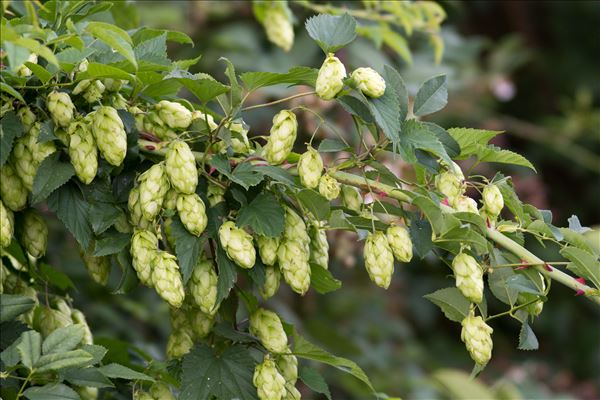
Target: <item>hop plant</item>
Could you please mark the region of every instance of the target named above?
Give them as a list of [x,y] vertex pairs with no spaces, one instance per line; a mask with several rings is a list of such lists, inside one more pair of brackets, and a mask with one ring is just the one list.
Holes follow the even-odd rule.
[[277,237],[269,237],[261,235],[257,235],[257,243],[260,257],[263,263],[268,266],[272,266],[276,263],[277,259],[277,248],[279,247],[280,239]]
[[413,247],[411,239],[409,233],[405,228],[400,226],[392,225],[387,229],[386,234],[387,239],[391,249],[396,259],[401,262],[410,262],[412,258],[413,252],[412,247]]
[[319,183],[319,193],[329,201],[336,199],[340,195],[341,186],[339,182],[329,174],[325,174],[320,178]]
[[261,296],[265,299],[272,297],[278,291],[280,284],[280,278],[281,274],[278,268],[273,266],[267,266],[265,269],[265,280],[263,285],[259,289]]
[[275,358],[277,368],[285,379],[287,383],[295,384],[298,378],[298,361],[296,356],[292,354],[289,348],[286,353],[280,354]]
[[265,29],[268,39],[273,43],[285,51],[289,51],[293,45],[294,41],[294,32],[291,20],[285,9],[276,3],[275,3],[266,10],[262,23]]
[[84,183],[89,185],[95,177],[98,169],[97,150],[96,143],[94,137],[87,124],[83,121],[72,122],[68,128],[69,140],[68,152],[73,166],[78,178]]
[[170,187],[165,168],[164,163],[161,162],[153,165],[139,177],[139,199],[142,215],[147,220],[154,220],[161,210],[165,196]]
[[140,281],[147,286],[152,286],[152,270],[155,256],[158,250],[158,239],[155,234],[148,230],[139,229],[135,231],[132,237],[130,251],[132,258],[132,264]]
[[498,187],[493,184],[488,184],[484,189],[482,194],[484,206],[484,208],[488,215],[494,219],[499,215],[504,206],[504,202],[503,197]]
[[383,232],[377,231],[369,234],[366,240],[364,248],[365,266],[372,281],[377,285],[385,289],[389,287],[394,270],[394,262],[393,253],[386,236]]
[[250,333],[256,336],[267,350],[274,353],[283,353],[287,351],[288,347],[288,340],[279,316],[274,312],[263,308],[259,308],[251,314],[249,327]]
[[198,173],[196,167],[195,159],[193,154],[187,143],[180,141],[173,141],[169,147],[165,156],[166,169],[167,175],[172,186],[181,193],[187,194],[191,194],[195,192],[198,181]]
[[0,199],[0,248],[8,247],[12,240],[14,233],[14,216],[12,211],[5,206],[3,201]]
[[462,180],[460,176],[452,172],[446,171],[436,176],[435,183],[437,190],[447,197],[451,202],[463,193],[463,185]]
[[89,274],[95,282],[103,286],[107,284],[110,273],[111,265],[110,257],[106,256],[95,257],[88,253],[82,251],[81,254],[85,266]]
[[298,162],[298,172],[302,185],[308,188],[313,188],[318,187],[323,168],[323,162],[319,153],[313,148],[309,147],[306,152],[301,155]]
[[207,225],[206,207],[201,197],[194,193],[192,194],[180,194],[177,199],[177,210],[182,223],[189,232],[199,237],[205,229]]
[[479,214],[476,201],[468,196],[460,195],[452,200],[452,205],[456,211],[461,212],[468,212],[472,213]]
[[23,182],[13,167],[11,162],[6,162],[0,169],[0,196],[5,205],[12,211],[18,211],[22,209],[26,206],[27,202],[28,191]]
[[192,112],[179,103],[162,100],[155,106],[162,121],[166,123],[167,126],[174,129],[185,129],[192,123]]
[[60,127],[68,127],[72,120],[75,108],[68,93],[54,91],[48,95],[46,104],[49,112],[55,124]]
[[79,82],[77,86],[74,88],[72,93],[75,95],[82,94],[85,100],[89,103],[96,103],[101,99],[104,92],[106,88],[103,83],[99,80],[87,80],[87,79]]
[[472,312],[469,316],[465,317],[461,323],[462,327],[461,335],[461,339],[464,343],[471,357],[478,365],[482,366],[486,365],[491,358],[493,343],[491,336],[493,329],[479,316],[474,316]]
[[311,269],[309,263],[309,255],[304,245],[300,241],[283,240],[278,249],[278,261],[285,280],[296,293],[303,295],[307,292],[310,285]]
[[341,190],[341,196],[342,202],[345,207],[358,213],[360,213],[363,202],[363,200],[359,190],[352,186],[346,185],[342,185]]
[[158,294],[173,307],[177,308],[181,306],[185,297],[184,289],[178,265],[176,261],[176,257],[164,251],[157,251],[155,254],[152,269],[152,282]]
[[306,225],[304,221],[291,207],[285,206],[285,217],[284,232],[283,237],[289,241],[297,241],[301,243],[305,246],[307,253],[309,249],[310,238],[308,234]]
[[374,69],[366,67],[368,68],[358,68],[352,72],[351,77],[359,90],[365,95],[372,98],[379,98],[385,93],[386,87],[385,81]]
[[27,105],[26,107],[21,107],[17,112],[17,116],[18,116],[23,126],[23,130],[24,132],[28,132],[36,121],[37,117],[36,116]]
[[139,186],[132,188],[129,194],[128,201],[128,206],[130,217],[131,223],[136,227],[143,229],[148,229],[151,225],[151,221],[145,219],[143,215],[141,206],[140,197],[140,191]]
[[329,53],[319,70],[315,86],[317,95],[324,100],[331,100],[340,92],[344,85],[344,80],[346,76],[346,70],[343,64],[333,53]]
[[297,135],[297,122],[295,114],[288,110],[283,110],[274,116],[273,123],[268,141],[264,149],[264,155],[267,161],[272,164],[280,164],[285,161],[291,151]]
[[313,225],[310,230],[310,235],[311,239],[310,246],[310,261],[324,268],[324,269],[328,269],[329,253],[329,244],[327,238],[326,231],[322,229],[315,225]]
[[219,238],[221,245],[226,252],[228,257],[241,267],[246,269],[250,269],[255,265],[256,253],[253,243],[252,236],[242,229],[236,227],[233,221],[226,221],[219,229]]
[[225,194],[225,188],[212,182],[208,182],[207,191],[206,195],[208,199],[210,207],[214,207],[217,204],[225,200],[224,196]]
[[258,364],[255,369],[253,377],[253,383],[257,390],[258,396],[260,400],[280,400],[284,398],[286,390],[285,387],[285,379],[278,371],[274,361],[267,355],[266,355],[262,363]]
[[456,280],[456,286],[466,298],[475,303],[478,303],[482,301],[483,293],[483,270],[473,257],[465,253],[461,252],[453,259],[452,266]]
[[37,210],[31,209],[24,213],[20,238],[25,250],[33,257],[37,259],[43,256],[46,251],[48,240],[48,229],[44,220]]
[[199,260],[192,273],[189,289],[192,296],[196,304],[204,314],[214,315],[218,309],[216,302],[217,298],[217,285],[218,277],[210,260],[204,257]]
[[94,112],[92,123],[92,131],[96,141],[99,150],[103,157],[112,165],[117,166],[121,165],[125,157],[127,149],[127,138],[123,123],[115,109],[104,105]]

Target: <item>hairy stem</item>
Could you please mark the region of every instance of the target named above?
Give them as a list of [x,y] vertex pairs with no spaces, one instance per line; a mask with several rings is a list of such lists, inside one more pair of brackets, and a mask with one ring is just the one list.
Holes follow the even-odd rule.
[[277,104],[293,99],[297,98],[316,94],[315,90],[309,92],[305,92],[297,94],[287,97],[270,102],[255,105],[246,107],[241,109],[241,111],[246,111],[250,110],[269,106]]

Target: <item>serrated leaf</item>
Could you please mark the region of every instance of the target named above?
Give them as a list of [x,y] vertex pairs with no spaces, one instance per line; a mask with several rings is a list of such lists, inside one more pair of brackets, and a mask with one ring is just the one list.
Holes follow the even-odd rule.
[[423,122],[424,126],[426,126],[429,132],[433,133],[443,146],[447,153],[450,158],[456,158],[461,153],[460,147],[457,141],[443,128],[436,124],[429,122]]
[[123,211],[117,206],[113,204],[101,202],[89,201],[89,221],[95,234],[99,235],[105,232],[109,228],[115,224],[123,214]]
[[93,62],[88,64],[88,69],[84,72],[77,75],[78,80],[87,79],[95,79],[108,78],[124,80],[130,81],[134,81],[134,77],[130,74],[122,69],[112,66]]
[[416,212],[411,219],[411,223],[409,229],[409,233],[413,244],[413,248],[416,254],[422,259],[433,249],[432,234],[432,229],[431,225],[427,219],[420,218]]
[[469,314],[470,304],[469,300],[466,299],[456,287],[451,287],[447,288],[441,289],[423,297],[427,299],[439,307],[447,318],[456,322],[460,322]]
[[20,315],[25,313],[32,309],[36,305],[35,301],[31,298],[26,296],[21,295],[5,294],[0,294],[0,322],[4,322],[9,321],[15,318]]
[[40,81],[44,84],[45,84],[51,79],[52,79],[53,74],[49,72],[43,67],[38,64],[36,64],[29,62],[24,63]]
[[[8,344],[0,354],[0,359],[5,367],[12,367],[18,364],[20,361],[21,356],[17,348],[20,343],[21,339],[21,334],[27,330],[26,326],[23,327],[24,331],[17,335],[17,337],[12,343]],[[5,331],[4,329],[13,327],[4,323],[1,326],[3,330],[2,340],[4,341]],[[13,324],[17,321],[12,321]]]
[[459,144],[461,151],[457,159],[465,159],[472,155],[476,154],[478,149],[477,145],[485,145],[493,138],[498,135],[503,133],[503,131],[497,131],[466,128],[451,128],[447,131]]
[[92,355],[92,359],[89,364],[94,365],[100,363],[108,351],[104,346],[96,345],[92,345],[86,344],[82,346],[82,349]]
[[240,78],[249,92],[264,87],[282,84],[297,85],[305,85],[314,87],[318,73],[318,70],[310,67],[293,67],[287,73],[267,72],[246,72],[241,74]]
[[600,289],[600,263],[598,258],[584,250],[574,247],[566,247],[561,250],[560,254],[572,262],[566,267],[579,276],[591,281],[596,287]]
[[237,277],[236,265],[228,258],[224,250],[219,245],[217,248],[217,258],[216,256],[218,271],[217,298],[216,303],[219,303],[228,296],[231,289],[235,284]]
[[86,387],[95,387],[97,388],[114,387],[112,383],[106,376],[102,374],[98,368],[91,367],[89,368],[72,368],[62,372],[62,378],[74,385]]
[[225,73],[229,80],[231,90],[230,91],[230,105],[232,109],[236,109],[241,103],[241,98],[242,88],[238,81],[234,66],[231,61],[224,57],[222,57],[218,60],[223,61],[227,64]]
[[214,397],[224,399],[256,400],[256,389],[251,381],[255,364],[248,349],[242,345],[232,345],[219,354],[216,349],[199,343],[183,358],[181,391],[179,399],[185,400],[208,399]]
[[131,380],[141,380],[154,382],[153,378],[143,373],[134,370],[125,366],[115,363],[110,363],[110,364],[97,368],[103,375],[109,378],[117,378]]
[[305,366],[300,369],[299,378],[312,390],[317,393],[323,394],[330,400],[331,400],[331,394],[328,386],[325,380],[319,372],[319,371],[311,367]]
[[53,371],[71,367],[81,366],[86,364],[93,359],[92,355],[80,349],[74,350],[65,352],[42,355],[34,366],[37,372]]
[[[360,98],[352,95],[343,95],[335,99],[347,112],[356,116],[363,120],[366,123],[371,123],[374,121],[368,103],[364,97]],[[324,139],[327,140],[332,140],[330,139]]]
[[523,274],[515,274],[506,279],[506,285],[508,289],[513,289],[519,293],[528,293],[536,295],[543,295],[543,294],[534,283]]
[[403,79],[396,69],[388,65],[384,65],[384,72],[383,76],[386,82],[386,85],[390,86],[394,91],[397,97],[400,109],[399,116],[400,122],[403,122],[406,118],[408,111],[409,98],[408,91],[405,84]]
[[414,99],[413,112],[416,116],[424,116],[438,111],[445,107],[448,101],[447,80],[446,75],[440,75],[431,78],[424,82],[419,89]]
[[263,192],[256,197],[252,202],[242,207],[239,212],[236,223],[239,227],[250,226],[255,233],[270,237],[276,237],[281,235],[284,229],[284,224],[285,216],[284,211],[274,195],[270,193]]
[[339,279],[334,278],[330,271],[317,264],[312,263],[310,264],[311,270],[311,279],[310,286],[316,291],[321,294],[324,294],[335,291],[341,288],[342,283]]
[[137,69],[138,67],[135,57],[134,51],[132,47],[132,41],[127,32],[112,24],[101,22],[94,21],[89,22],[85,30],[91,34],[91,35],[105,43],[124,57]]
[[34,331],[28,331],[21,334],[21,339],[19,343],[16,347],[19,353],[22,364],[30,370],[32,369],[33,365],[35,365],[39,359],[41,354],[41,349],[42,341],[41,336],[38,332]]
[[83,198],[81,192],[75,184],[69,183],[64,185],[52,193],[48,199],[48,205],[51,210],[56,213],[59,218],[83,248],[87,249],[93,237],[92,230],[88,221],[88,204]]
[[29,388],[23,392],[23,396],[30,400],[80,400],[80,396],[71,388],[61,383],[51,383],[44,386],[35,386]]
[[438,137],[430,130],[429,126],[422,122],[414,120],[407,120],[402,125],[402,130],[399,137],[400,141],[400,156],[407,162],[415,164],[418,160],[415,154],[417,149],[431,153],[439,157],[446,162],[446,164],[451,165],[452,161]]
[[530,220],[527,216],[524,211],[522,202],[518,197],[515,191],[511,181],[507,180],[503,180],[495,183],[499,189],[501,193],[504,200],[505,205],[513,214],[517,220],[526,223]]
[[140,28],[131,37],[133,43],[137,45],[143,42],[164,34],[166,34],[166,40],[171,41],[177,42],[183,44],[193,44],[193,40],[186,34],[182,32],[175,31],[162,29],[156,29],[145,27]]
[[113,290],[112,294],[123,294],[127,293],[137,287],[139,282],[137,275],[132,265],[132,258],[129,249],[126,248],[117,254],[116,258],[117,264],[122,271],[122,275],[117,287]]
[[230,176],[231,180],[245,188],[247,191],[250,187],[255,186],[261,182],[264,178],[264,176],[258,168],[249,163],[241,163],[233,170]]
[[213,79],[203,78],[199,79],[185,78],[177,78],[177,81],[185,87],[203,103],[205,103],[230,90],[229,86],[227,86]]
[[325,220],[329,217],[330,211],[330,204],[328,200],[315,191],[310,189],[304,189],[297,193],[297,198],[302,204],[316,219],[321,220]]
[[385,92],[381,97],[374,99],[368,99],[368,104],[371,115],[386,137],[394,144],[398,143],[401,128],[400,111],[400,102],[393,86],[387,86]]
[[43,354],[60,353],[72,350],[80,344],[83,338],[85,332],[83,324],[76,324],[74,325],[70,325],[66,327],[59,328],[52,332],[43,342],[42,347]]
[[413,61],[410,49],[407,40],[401,35],[393,30],[386,24],[383,30],[383,39],[384,43],[397,53],[407,64],[411,65]]
[[0,167],[5,164],[12,149],[14,139],[20,137],[23,132],[23,128],[19,119],[13,111],[9,111],[4,115],[0,121]]
[[50,119],[41,124],[40,127],[40,133],[37,139],[38,144],[39,143],[43,143],[58,139],[55,137],[54,132],[55,127],[53,121]]
[[13,88],[9,85],[4,82],[0,82],[0,91],[5,92],[9,94],[13,97],[19,100],[24,103],[25,103],[25,101],[20,93]]
[[94,250],[93,256],[98,257],[110,255],[118,253],[129,246],[131,236],[130,234],[113,231],[106,234],[103,237],[96,240]]
[[293,186],[295,182],[292,175],[286,170],[282,168],[274,166],[255,166],[255,169],[260,172],[264,175],[269,177],[279,182],[289,186]]
[[340,16],[335,16],[327,14],[322,14],[309,18],[306,22],[306,28],[309,35],[322,49],[326,53],[335,52],[348,44],[354,40],[356,36],[356,20],[347,13]]
[[493,145],[489,145],[485,146],[476,144],[476,157],[482,162],[491,162],[515,165],[526,167],[531,169],[535,172],[535,168],[526,158],[519,154],[511,151],[499,148]]
[[318,150],[320,153],[333,152],[337,152],[347,150],[351,148],[346,144],[340,140],[336,139],[323,139],[319,145]]
[[537,350],[539,347],[539,343],[537,338],[535,334],[531,328],[528,323],[524,322],[522,325],[519,335],[519,339],[518,350]]
[[34,204],[44,200],[55,190],[65,184],[75,173],[73,166],[69,163],[60,161],[60,154],[56,153],[43,160],[38,169],[33,183],[32,194],[32,203]]
[[205,236],[198,237],[188,232],[183,225],[178,217],[174,217],[171,226],[171,230],[175,243],[175,249],[184,284],[188,282],[194,268],[197,264],[202,252],[202,248],[206,240]]

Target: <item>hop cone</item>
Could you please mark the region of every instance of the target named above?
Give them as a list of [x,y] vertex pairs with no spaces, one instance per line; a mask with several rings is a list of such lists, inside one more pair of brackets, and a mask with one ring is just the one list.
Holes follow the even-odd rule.
[[74,387],[75,390],[79,396],[81,400],[96,400],[98,397],[98,389],[99,388],[95,387],[83,386],[85,387]]
[[358,89],[365,95],[372,98],[379,98],[385,93],[386,85],[385,80],[376,71],[371,68],[358,68],[352,72],[351,77],[354,81]]
[[268,266],[272,266],[276,263],[277,257],[277,248],[279,247],[280,239],[276,237],[270,237],[259,235],[257,238],[257,243],[260,257],[263,263]]
[[168,385],[164,383],[160,382],[155,382],[150,388],[150,394],[154,399],[159,400],[175,400],[175,398],[169,389]]
[[297,241],[284,240],[278,248],[278,260],[281,271],[285,280],[295,292],[304,295],[307,291],[310,285],[311,269],[308,261],[310,256],[301,242]]
[[121,109],[126,110],[128,107],[127,100],[119,93],[110,93],[108,97],[107,102],[109,105],[118,110]]
[[47,337],[51,333],[55,331],[56,329],[72,325],[70,312],[64,312],[47,307],[43,305],[38,305],[34,310],[33,323],[33,327],[42,334],[43,337]]
[[79,82],[72,92],[75,95],[82,94],[85,100],[89,103],[96,103],[101,99],[103,94],[105,90],[105,86],[101,81],[97,80],[91,80],[87,79]]
[[196,309],[192,309],[189,316],[191,327],[194,337],[199,338],[203,338],[207,336],[211,331],[215,321],[214,316],[209,315],[202,312]]
[[164,198],[169,188],[169,182],[165,170],[164,164],[162,162],[152,166],[139,177],[139,198],[142,214],[144,219],[152,221],[159,213],[162,207]]
[[142,109],[137,106],[129,106],[127,109],[130,114],[132,114],[135,120],[136,125],[136,129],[141,132],[145,131],[144,127],[145,113]]
[[463,186],[461,177],[451,172],[444,172],[436,176],[435,183],[437,190],[447,197],[451,202],[457,197],[463,193]]
[[250,317],[250,333],[256,336],[267,350],[274,353],[285,353],[288,348],[288,342],[287,337],[280,319],[277,314],[269,310],[262,308],[258,308]]
[[253,267],[256,259],[256,253],[253,244],[252,236],[242,229],[236,227],[233,221],[227,221],[219,228],[219,240],[228,257],[238,265],[245,269],[249,269]]
[[253,383],[257,390],[258,396],[260,400],[280,400],[284,398],[286,392],[285,385],[285,379],[278,371],[274,361],[270,359],[268,355],[266,355],[262,363],[256,366],[253,377]]
[[[540,300],[525,307],[528,313],[533,316],[538,316],[543,310],[544,301]],[[518,297],[518,303],[523,304],[531,302],[539,298],[539,296],[533,294],[527,293],[520,293]]]
[[285,219],[284,232],[283,236],[286,240],[291,241],[297,241],[301,243],[304,247],[307,254],[309,251],[310,236],[308,234],[306,225],[304,221],[294,210],[287,206],[285,206]]
[[0,248],[8,247],[12,241],[14,233],[14,216],[12,212],[4,205],[4,201],[0,200]]
[[37,210],[31,209],[24,214],[21,233],[21,243],[29,254],[36,259],[42,257],[46,251],[48,239],[48,229],[45,222]]
[[155,400],[148,392],[141,390],[136,390],[133,394],[133,400]]
[[159,116],[170,128],[177,129],[185,129],[192,123],[192,112],[179,103],[162,100],[155,106]]
[[131,223],[136,227],[143,229],[148,229],[151,225],[151,221],[146,220],[143,215],[141,206],[140,197],[140,191],[139,186],[133,188],[130,192],[128,199],[128,206],[130,217]]
[[270,136],[267,144],[264,149],[264,155],[267,161],[272,164],[280,164],[285,161],[291,150],[295,141],[297,132],[297,122],[295,114],[292,112],[287,110],[283,110],[274,116],[273,121],[273,125],[270,131]]
[[302,185],[308,188],[314,188],[318,186],[321,177],[323,166],[323,162],[319,153],[313,148],[309,147],[306,152],[301,155],[298,162],[298,171]]
[[104,286],[107,282],[110,274],[111,264],[110,257],[108,256],[95,257],[90,254],[82,252],[82,257],[87,270],[92,279],[99,284]]
[[333,53],[329,53],[319,70],[316,82],[316,92],[319,97],[325,100],[332,100],[340,91],[344,85],[344,79],[346,76],[346,70],[343,64]]
[[[16,72],[18,76],[23,77],[28,77],[32,75],[32,73],[31,69],[26,66],[25,64],[21,64],[18,68]],[[31,53],[26,61],[30,62],[34,64],[37,64],[38,58],[36,54],[32,53]]]
[[178,359],[182,357],[190,351],[193,346],[193,340],[187,332],[183,331],[173,331],[170,335],[167,342],[166,353],[168,359]]
[[500,213],[504,206],[504,202],[503,197],[497,185],[490,184],[485,187],[483,191],[483,199],[484,207],[488,215],[495,219]]
[[102,106],[94,113],[92,123],[92,131],[97,143],[98,148],[103,156],[111,165],[118,166],[122,163],[125,157],[127,149],[127,138],[123,123],[115,109],[107,106]]
[[175,211],[177,207],[177,199],[179,195],[177,191],[173,188],[170,188],[166,193],[164,197],[163,203],[162,207],[166,210],[170,210]]
[[69,138],[69,145],[68,150],[71,162],[79,179],[86,184],[90,184],[95,177],[98,169],[97,150],[95,139],[87,124],[83,121],[73,122],[68,128]]
[[166,171],[172,186],[178,191],[185,194],[190,194],[194,193],[198,182],[198,174],[193,153],[187,144],[182,141],[173,141],[169,147],[165,157],[166,167]]
[[493,329],[483,321],[482,317],[471,314],[461,321],[462,328],[461,335],[461,339],[465,344],[468,351],[472,359],[479,365],[486,365],[491,358],[491,354],[493,346],[493,342],[491,336]]
[[177,308],[182,305],[185,295],[179,267],[176,261],[176,257],[164,251],[157,251],[155,255],[152,270],[152,282],[158,294],[173,307]]
[[20,108],[17,112],[17,116],[18,116],[23,126],[23,132],[28,132],[31,128],[35,122],[37,118],[36,116],[31,110],[28,106],[27,106]]
[[273,266],[267,266],[265,269],[265,281],[261,288],[259,288],[260,293],[263,298],[267,299],[271,297],[278,291],[280,284],[280,272],[278,268]]
[[340,183],[334,178],[327,174],[321,177],[319,181],[319,193],[328,200],[333,200],[338,197],[340,193],[341,187]]
[[132,237],[130,252],[132,257],[132,264],[137,274],[140,281],[147,286],[153,286],[152,279],[152,272],[154,259],[158,249],[158,239],[155,234],[148,230],[136,230]]
[[113,92],[117,92],[122,88],[123,84],[127,82],[122,80],[110,78],[107,78],[102,81],[107,90]]
[[288,349],[287,353],[281,354],[276,357],[276,362],[277,368],[288,383],[295,384],[298,378],[298,362],[297,357],[293,355],[289,349]]
[[81,343],[90,345],[93,344],[93,335],[84,315],[80,310],[74,309],[71,312],[71,317],[74,324],[79,324],[83,327],[84,331],[84,335]]
[[17,140],[13,148],[12,157],[12,164],[27,190],[31,191],[33,183],[39,164],[50,154],[57,150],[52,141],[42,143],[38,143],[38,139],[40,132],[40,125],[37,121],[32,127],[30,131]]
[[47,108],[55,124],[61,127],[67,127],[73,118],[74,106],[68,94],[63,92],[58,92],[54,91],[47,96]]
[[179,194],[177,201],[177,210],[182,223],[189,232],[196,236],[200,236],[207,226],[207,218],[205,205],[199,195],[195,194]]
[[292,383],[288,382],[286,382],[285,386],[286,392],[286,396],[285,394],[284,400],[301,400],[301,394],[296,387]]
[[456,280],[456,286],[466,298],[475,303],[478,303],[482,301],[483,291],[483,270],[474,258],[467,254],[461,252],[453,260],[452,265]]
[[143,131],[145,131],[153,134],[162,140],[171,140],[176,138],[177,136],[176,132],[167,125],[160,117],[156,110],[147,113],[143,118]]
[[476,201],[468,196],[460,195],[453,199],[451,204],[457,212],[468,212],[472,213],[479,214]]
[[225,199],[224,197],[226,189],[209,181],[206,194],[209,202],[209,206],[213,207],[217,204],[224,201]]
[[342,185],[341,192],[341,196],[342,202],[345,207],[358,213],[360,213],[363,202],[362,197],[358,189],[352,186],[346,185]]
[[394,270],[394,262],[393,253],[386,236],[383,232],[369,233],[365,243],[364,249],[365,265],[371,279],[377,285],[385,289],[389,287]]
[[217,284],[218,278],[211,261],[209,259],[202,257],[194,269],[190,281],[190,292],[196,304],[202,312],[210,315],[214,315],[218,309],[218,305],[216,308],[217,290]]
[[18,211],[22,209],[26,206],[27,202],[28,191],[21,179],[10,162],[6,162],[0,169],[0,196],[7,207],[13,211]]
[[202,121],[201,128],[205,129],[209,132],[214,132],[218,128],[218,124],[214,120],[213,115],[198,110],[192,111],[192,121],[198,120],[198,119]]
[[412,242],[408,231],[404,227],[398,226],[392,226],[388,227],[386,234],[387,239],[391,249],[395,257],[398,261],[405,262],[409,262],[412,258],[413,252],[412,248],[413,248]]
[[326,231],[316,226],[312,226],[310,230],[311,241],[310,244],[310,261],[324,268],[324,269],[328,269],[329,253],[329,244],[327,238]]
[[262,23],[265,29],[268,39],[273,43],[285,51],[289,51],[293,45],[294,41],[294,33],[293,26],[288,14],[283,8],[278,6],[274,2],[274,5],[268,8],[265,13]]

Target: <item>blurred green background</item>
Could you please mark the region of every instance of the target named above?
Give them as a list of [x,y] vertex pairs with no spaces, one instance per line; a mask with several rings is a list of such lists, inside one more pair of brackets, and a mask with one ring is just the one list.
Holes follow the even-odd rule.
[[[600,77],[598,73],[600,1],[502,1],[468,2],[440,2],[449,16],[443,25],[444,55],[441,64],[435,65],[429,41],[415,33],[409,40],[414,59],[411,66],[387,48],[377,49],[370,41],[361,37],[338,55],[348,67],[369,66],[380,70],[385,63],[398,67],[413,94],[424,79],[438,73],[449,74],[449,106],[430,119],[445,127],[464,126],[507,131],[494,143],[524,154],[538,169],[538,175],[521,168],[498,168],[512,177],[522,200],[553,212],[555,225],[564,227],[569,216],[575,213],[586,226],[600,225]],[[433,257],[397,267],[391,288],[386,292],[369,283],[354,236],[336,232],[331,235],[331,270],[344,284],[340,291],[324,296],[311,292],[301,299],[284,286],[269,304],[309,337],[334,353],[355,360],[371,378],[378,391],[408,399],[477,398],[476,392],[445,369],[452,368],[469,373],[473,365],[460,339],[460,326],[445,319],[438,309],[421,296],[453,283],[446,269]],[[506,318],[493,320],[494,357],[479,379],[512,399],[509,388],[517,388],[523,399],[600,399],[600,313],[591,302],[575,297],[574,293],[556,284],[541,316],[532,324],[541,345],[538,352],[517,351],[519,323]],[[269,43],[248,2],[222,1],[139,1],[124,3],[115,21],[126,29],[141,25],[185,31],[195,40],[196,47],[174,45],[168,49],[173,59],[203,56],[193,72],[207,72],[222,80],[225,64],[217,60],[224,55],[235,64],[238,73],[249,70],[284,71],[294,65],[320,66],[324,54],[306,35],[302,24],[311,13],[301,7],[291,6],[297,19],[295,44],[289,55]],[[74,295],[76,307],[84,309],[96,337],[109,336],[133,343],[158,358],[162,358],[169,329],[167,309],[152,290],[141,287],[128,295],[112,296],[109,289],[92,284],[80,262],[74,256],[72,239],[54,234],[51,243],[57,258],[52,265],[62,265],[74,281],[91,283]],[[352,378],[331,368],[322,368],[335,399],[370,399],[365,387]],[[245,116],[253,134],[268,132],[274,109],[262,108]],[[321,102],[306,100],[351,133],[352,122],[339,110]],[[260,92],[251,102],[262,102],[301,89],[280,87]],[[530,247],[543,258],[553,259],[553,249],[530,243]],[[308,114],[299,116],[305,134],[313,133],[314,121]],[[492,176],[499,165],[478,166],[476,173]],[[401,174],[405,168],[398,159],[390,159],[386,164]],[[491,314],[505,310],[498,304],[490,302]],[[300,388],[305,398],[311,399],[310,391]],[[113,270],[115,287],[119,277]]]

